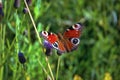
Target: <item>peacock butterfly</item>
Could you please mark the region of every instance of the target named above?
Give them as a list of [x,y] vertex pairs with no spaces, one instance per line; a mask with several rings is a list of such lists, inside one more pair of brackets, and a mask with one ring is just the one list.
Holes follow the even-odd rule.
[[58,54],[61,55],[62,53],[69,52],[76,50],[80,42],[80,39],[79,39],[81,35],[82,29],[82,24],[80,23],[78,23],[73,25],[69,28],[62,34],[59,33],[57,34],[50,32],[45,31],[41,31],[40,34],[45,40],[44,43],[45,48],[46,46],[46,54],[52,53],[51,52],[52,48],[56,49]]

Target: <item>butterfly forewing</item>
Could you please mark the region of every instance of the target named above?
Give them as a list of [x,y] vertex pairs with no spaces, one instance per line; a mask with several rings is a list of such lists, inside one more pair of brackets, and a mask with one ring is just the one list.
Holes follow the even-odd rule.
[[82,25],[80,23],[76,23],[78,24],[75,24],[66,30],[63,35],[65,38],[79,38],[81,34],[82,29]]

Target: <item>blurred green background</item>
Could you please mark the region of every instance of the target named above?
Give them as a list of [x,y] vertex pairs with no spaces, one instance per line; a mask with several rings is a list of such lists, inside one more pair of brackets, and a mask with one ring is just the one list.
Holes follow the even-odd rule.
[[[120,0],[36,0],[32,1],[32,2],[30,6],[29,6],[32,16],[34,19],[38,31],[47,30],[51,32],[58,33],[62,33],[70,26],[78,22],[81,22],[84,26],[81,38],[80,37],[81,42],[78,49],[76,51],[69,53],[63,54],[65,55],[60,56],[61,60],[60,61],[60,66],[58,74],[58,80],[120,80],[120,24]],[[42,50],[42,46],[40,45],[34,29],[33,25],[29,16],[27,12],[25,15],[22,11],[25,6],[24,2],[22,0],[20,3],[20,7],[16,9],[14,8],[13,3],[14,5],[14,0],[3,0],[3,5],[4,17],[1,17],[0,24],[0,76],[0,80],[46,80],[47,76],[43,70],[43,69],[39,63],[39,61],[41,62],[43,66],[47,71],[50,76],[50,72],[48,68],[47,63],[45,59],[45,55],[43,51]],[[55,50],[54,50],[52,55],[48,58],[54,77],[56,76],[57,64],[57,63],[59,56],[57,55]],[[27,60],[24,66],[19,62],[18,57],[18,51],[21,51],[25,56]]]

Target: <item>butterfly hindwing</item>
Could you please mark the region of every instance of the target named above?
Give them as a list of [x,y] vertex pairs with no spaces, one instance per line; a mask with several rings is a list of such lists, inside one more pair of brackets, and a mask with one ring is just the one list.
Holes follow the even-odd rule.
[[68,51],[69,52],[74,50],[77,49],[79,42],[80,44],[80,39],[79,39],[81,35],[82,28],[82,24],[80,23],[76,23],[78,24],[75,24],[69,28],[64,32],[63,36],[67,41],[67,43],[66,44],[70,47],[67,47]]

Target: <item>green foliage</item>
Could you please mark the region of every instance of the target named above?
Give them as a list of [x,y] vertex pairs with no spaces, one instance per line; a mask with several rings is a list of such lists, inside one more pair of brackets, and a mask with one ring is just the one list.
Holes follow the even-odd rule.
[[[114,80],[119,80],[120,78],[120,50],[120,14],[120,1],[118,0],[98,0],[100,1],[94,0],[90,1],[84,0],[35,0],[31,2],[33,3],[29,7],[36,25],[37,25],[37,29],[39,32],[43,30],[45,30],[50,31],[55,33],[59,32],[61,33],[70,26],[78,22],[81,22],[84,26],[81,38],[80,37],[81,42],[79,47],[76,51],[64,54],[59,58],[61,58],[59,66],[60,68],[58,72],[58,80],[71,80],[75,79],[75,75],[79,75],[83,80],[106,80],[105,77],[106,77],[106,73],[109,73],[111,78]],[[13,7],[14,0],[9,0],[11,1],[4,0],[3,3],[4,17],[2,17],[2,19],[0,23],[0,47],[1,45],[0,52],[0,80],[45,80],[49,74],[51,76],[48,66],[47,67],[46,57],[44,54],[42,45],[39,44],[39,41],[36,35],[36,33],[28,13],[26,14],[23,13],[22,10],[25,6],[24,2],[21,1],[20,7],[16,9]],[[54,54],[52,56],[48,57],[48,60],[52,69],[54,78],[56,74],[58,57],[56,54],[56,51],[53,51]],[[23,52],[27,60],[27,62],[23,65],[19,63],[18,58],[18,53],[19,51]],[[39,60],[45,69],[46,69],[48,74],[46,74],[43,69],[41,65],[39,64]]]

